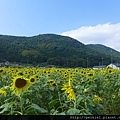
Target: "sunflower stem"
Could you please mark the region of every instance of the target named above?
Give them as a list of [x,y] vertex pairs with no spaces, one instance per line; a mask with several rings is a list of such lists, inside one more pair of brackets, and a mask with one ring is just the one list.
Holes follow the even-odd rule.
[[22,105],[23,107],[22,102],[22,98],[19,94],[20,106],[20,111],[22,116],[23,114],[23,108]]
[[60,94],[58,90],[58,95],[61,107],[63,113],[63,108],[62,103],[60,98]]
[[76,100],[75,98],[74,105],[75,110],[76,108]]

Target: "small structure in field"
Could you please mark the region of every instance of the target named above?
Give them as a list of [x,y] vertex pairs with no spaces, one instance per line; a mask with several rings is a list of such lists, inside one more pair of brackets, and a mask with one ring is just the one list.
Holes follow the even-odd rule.
[[93,66],[93,69],[102,69],[106,68],[106,65],[101,65],[97,66]]
[[114,69],[120,69],[120,63],[112,63],[107,66]]

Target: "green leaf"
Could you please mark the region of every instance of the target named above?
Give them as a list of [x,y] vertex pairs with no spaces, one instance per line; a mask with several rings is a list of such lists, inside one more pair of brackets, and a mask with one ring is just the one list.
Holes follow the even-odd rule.
[[57,115],[59,113],[57,112],[59,111],[55,110],[52,115]]
[[10,103],[7,103],[2,105],[1,104],[0,109],[4,108],[3,109],[0,113],[1,114],[8,110],[10,106]]
[[77,98],[77,102],[80,102],[84,99],[82,95],[78,95]]
[[32,108],[36,110],[41,113],[48,113],[48,111],[43,108],[39,107],[38,105],[33,103],[31,106],[31,108]]
[[66,115],[65,112],[62,112],[57,115]]
[[75,108],[70,108],[67,112],[68,115],[78,115],[80,112],[81,111]]
[[103,105],[98,103],[99,104],[97,104],[100,109],[104,109]]
[[30,102],[29,99],[26,99],[26,104],[28,104]]
[[92,114],[89,109],[86,109],[85,112],[87,115],[92,115]]
[[57,102],[57,100],[53,100],[48,103],[51,109]]

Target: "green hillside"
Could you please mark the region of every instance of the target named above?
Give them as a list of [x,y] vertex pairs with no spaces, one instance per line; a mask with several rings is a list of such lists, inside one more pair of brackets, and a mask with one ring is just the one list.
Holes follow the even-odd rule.
[[[91,46],[85,45],[77,40],[69,37],[53,34],[43,34],[39,35],[30,37],[12,36],[4,35],[0,35],[0,62],[3,62],[8,61],[13,63],[15,62],[22,63],[26,63],[33,64],[35,65],[44,63],[48,65],[55,65],[65,67],[86,67],[87,65],[87,58],[88,60],[88,66],[91,67],[95,65],[98,65],[99,62],[101,62],[101,58],[104,58],[104,64],[110,64],[111,60],[111,55],[98,49],[97,46],[96,48],[94,47],[92,48]],[[114,61],[120,61],[120,57],[116,55],[119,55],[120,53],[119,52],[115,52],[116,58],[114,58]],[[98,48],[101,49],[103,50],[103,48]]]
[[99,53],[105,54],[107,56],[111,56],[113,60],[113,62],[119,62],[120,58],[120,52],[117,51],[111,48],[104,45],[98,44],[88,44],[87,46],[92,49],[98,52]]

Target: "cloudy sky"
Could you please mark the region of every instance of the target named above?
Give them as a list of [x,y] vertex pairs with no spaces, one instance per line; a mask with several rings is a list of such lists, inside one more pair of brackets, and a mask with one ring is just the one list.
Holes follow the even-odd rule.
[[120,0],[0,0],[0,34],[6,35],[23,36],[34,36],[34,35],[50,33],[63,35],[65,36],[69,36],[76,39],[85,44],[102,44],[112,48],[116,50],[120,51],[120,44],[119,46],[120,38]]
[[106,24],[98,24],[94,26],[83,26],[77,29],[68,31],[66,32],[64,32],[60,35],[68,36],[76,39],[84,43],[85,44],[102,44],[115,49],[119,51],[120,51],[120,23],[113,24],[109,23],[104,23]]

